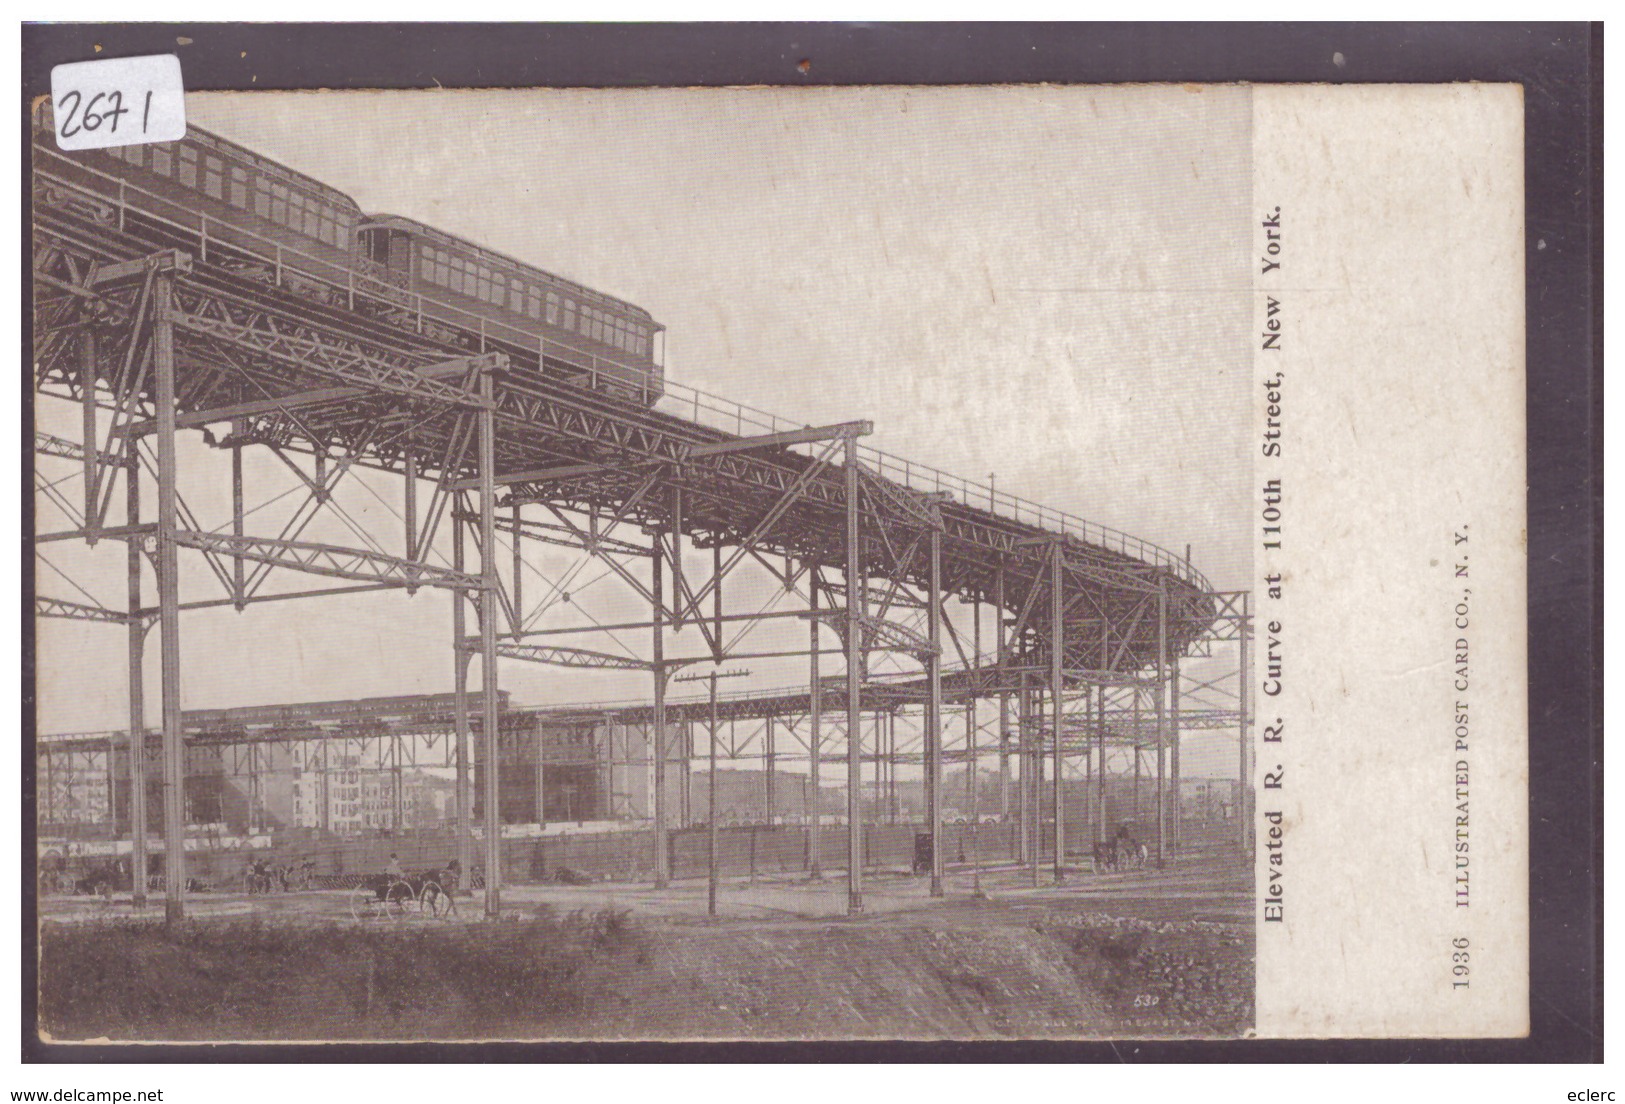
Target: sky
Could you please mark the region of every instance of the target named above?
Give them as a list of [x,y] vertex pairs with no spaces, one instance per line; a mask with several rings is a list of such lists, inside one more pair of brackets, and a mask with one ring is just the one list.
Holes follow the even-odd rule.
[[[872,446],[973,479],[1184,552],[1218,589],[1244,588],[1249,581],[1250,101],[1244,88],[1045,87],[189,94],[189,120],[346,192],[367,212],[403,214],[641,305],[667,327],[668,377],[807,424],[872,419]],[[450,689],[450,599],[423,591],[272,604],[245,613],[202,611],[183,618],[183,698],[188,709]],[[118,729],[126,724],[123,633],[111,626],[42,622],[40,724],[43,732]],[[123,606],[123,547],[50,547],[38,577],[41,593]],[[518,701],[541,704],[647,695],[646,686],[615,677],[505,663],[501,680]],[[183,491],[215,525],[229,506],[226,459],[189,437],[182,445]],[[399,483],[368,477],[346,494],[350,514],[367,528],[397,526]],[[613,616],[628,609],[593,567],[576,576],[577,610]],[[275,459],[249,453],[250,483],[263,501],[292,485]],[[549,549],[537,569],[555,582],[579,557]],[[805,672],[767,664],[753,678],[762,685],[789,685]],[[42,400],[39,425],[72,428],[74,415]],[[354,539],[336,519],[310,530],[317,538]],[[255,518],[272,524],[293,496],[262,506]],[[187,596],[207,596],[207,573],[192,571]],[[149,662],[149,718],[156,720],[156,665]],[[767,627],[752,642],[770,648],[781,630]]]

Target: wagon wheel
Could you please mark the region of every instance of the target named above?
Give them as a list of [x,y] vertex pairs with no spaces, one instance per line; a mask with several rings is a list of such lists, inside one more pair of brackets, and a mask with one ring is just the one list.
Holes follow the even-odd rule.
[[386,916],[393,920],[402,920],[417,912],[417,897],[410,885],[403,881],[397,880],[391,882],[385,892],[383,910]]
[[448,919],[455,911],[455,903],[453,897],[436,881],[426,880],[419,893],[419,905],[421,913],[432,918],[441,920]]
[[349,903],[352,917],[357,921],[363,921],[375,918],[378,913],[378,901],[375,889],[364,883],[355,887],[350,894]]

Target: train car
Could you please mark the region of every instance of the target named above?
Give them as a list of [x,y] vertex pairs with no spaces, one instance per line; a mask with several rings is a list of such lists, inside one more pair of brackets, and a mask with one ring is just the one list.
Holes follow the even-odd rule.
[[658,352],[663,329],[643,309],[402,217],[365,215],[349,196],[193,125],[183,140],[68,153],[55,148],[49,104],[35,112],[34,141],[34,201],[193,252],[199,261],[325,304],[358,312],[472,352],[500,346],[519,352],[519,364],[533,356],[542,373],[650,406],[663,392]]
[[355,227],[364,215],[352,199],[343,193],[194,126],[183,140],[70,152],[59,151],[50,137],[50,114],[46,108],[37,114],[34,147],[35,200],[60,205],[97,219],[189,247],[201,262],[217,264],[277,283],[303,295],[335,301],[354,278]]
[[471,317],[479,322],[481,337],[536,352],[548,372],[560,372],[591,388],[614,391],[650,405],[661,395],[663,376],[658,354],[663,328],[639,307],[400,216],[374,215],[361,222],[357,232],[359,253],[393,285],[423,301],[424,314],[436,321],[466,328]]

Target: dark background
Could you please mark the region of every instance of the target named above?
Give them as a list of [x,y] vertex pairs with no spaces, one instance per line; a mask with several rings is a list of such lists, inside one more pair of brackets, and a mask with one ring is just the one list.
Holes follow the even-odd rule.
[[[175,52],[190,90],[236,89],[718,85],[783,85],[1173,82],[1519,82],[1525,90],[1530,712],[1531,1036],[1511,1041],[635,1045],[46,1047],[34,1035],[33,747],[22,740],[23,1052],[26,1059],[67,1062],[331,1060],[450,1061],[618,1060],[1063,1061],[1600,1061],[1602,1054],[1602,734],[1601,27],[1582,24],[1104,24],[682,24],[602,25],[405,24],[149,24],[23,26],[23,195],[28,195],[27,98],[48,93],[50,69],[66,61]],[[32,557],[23,557],[23,732],[34,734]],[[31,379],[22,372],[22,530],[32,533]],[[28,255],[22,259],[23,364],[30,363]]]

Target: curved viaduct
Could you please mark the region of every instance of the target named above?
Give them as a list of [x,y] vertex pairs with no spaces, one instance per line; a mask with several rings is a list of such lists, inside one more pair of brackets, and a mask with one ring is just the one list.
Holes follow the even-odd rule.
[[[183,750],[178,637],[183,610],[377,589],[445,588],[453,592],[459,775],[468,778],[474,718],[496,719],[498,659],[649,671],[651,719],[661,733],[666,686],[677,672],[752,657],[727,648],[725,626],[754,618],[728,583],[744,568],[771,573],[804,604],[772,615],[811,622],[807,651],[844,673],[831,733],[856,729],[874,657],[889,651],[919,662],[915,693],[926,710],[924,757],[933,831],[940,817],[941,697],[1047,693],[1047,709],[1023,717],[1019,754],[1062,756],[1066,704],[1112,685],[1163,686],[1169,665],[1236,611],[1188,562],[1160,548],[864,447],[869,422],[807,428],[670,383],[652,410],[581,386],[578,368],[472,330],[453,343],[392,325],[353,307],[354,290],[334,281],[319,297],[293,281],[253,279],[241,262],[254,243],[223,246],[203,223],[75,203],[72,186],[37,163],[33,220],[35,390],[81,409],[79,439],[37,435],[36,452],[80,466],[84,500],[56,498],[73,523],[38,540],[122,540],[128,549],[129,605],[116,611],[37,595],[37,613],[126,624],[136,673],[147,627],[159,625],[164,777],[178,777]],[[542,543],[576,548],[602,561],[651,614],[617,629],[644,631],[645,651],[623,654],[575,645],[594,625],[532,627],[523,558]],[[400,476],[400,523],[352,547],[300,539],[357,467]],[[175,437],[186,430],[207,434],[235,483],[233,515],[210,526],[192,512],[177,486]],[[308,500],[281,532],[256,533],[241,458],[247,448],[272,449],[300,474]],[[984,656],[951,622],[947,597],[996,610],[998,649]],[[183,864],[180,798],[167,786],[163,829],[172,871]],[[486,868],[497,871],[497,771],[485,772]],[[216,593],[182,600],[178,556],[184,549]],[[338,584],[269,594],[263,580],[282,571],[320,577]],[[654,756],[655,824],[663,830],[666,752]],[[673,654],[675,627],[695,628],[705,648]],[[850,792],[857,801],[858,741],[844,741]],[[816,668],[808,675],[815,734],[822,711]],[[861,909],[861,863],[851,862],[850,906]],[[480,658],[480,692],[464,695],[472,659]],[[171,877],[167,906],[178,917],[184,895]],[[460,821],[474,812],[466,784],[458,786]],[[136,727],[144,706],[138,677],[131,707]],[[695,549],[709,550],[709,571],[694,572]],[[486,906],[495,912],[500,887],[490,878]],[[447,542],[452,563],[435,562]]]

